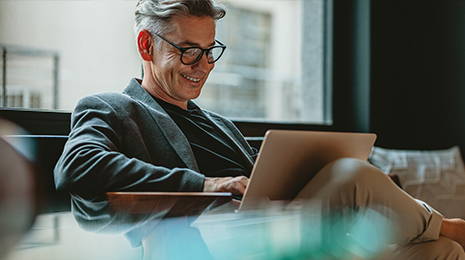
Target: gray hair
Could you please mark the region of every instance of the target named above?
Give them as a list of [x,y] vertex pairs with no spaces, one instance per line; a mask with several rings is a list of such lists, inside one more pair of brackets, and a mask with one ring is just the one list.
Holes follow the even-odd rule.
[[193,16],[202,17],[206,16],[218,20],[224,17],[226,13],[225,9],[215,4],[214,0],[139,0],[136,7],[135,16],[135,24],[134,29],[137,36],[141,31],[145,30],[149,31],[152,35],[157,34],[164,34],[169,33],[172,29],[170,25],[170,19],[175,16],[179,15],[186,16]]

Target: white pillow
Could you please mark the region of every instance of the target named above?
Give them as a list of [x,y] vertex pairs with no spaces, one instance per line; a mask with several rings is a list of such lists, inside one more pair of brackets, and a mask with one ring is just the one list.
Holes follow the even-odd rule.
[[405,150],[394,150],[375,147],[370,156],[370,161],[386,173],[390,173],[398,175],[403,189],[411,195],[416,198],[424,201],[439,211],[447,217],[460,217],[465,218],[465,173],[463,160],[459,148],[456,146],[446,150],[421,151]]

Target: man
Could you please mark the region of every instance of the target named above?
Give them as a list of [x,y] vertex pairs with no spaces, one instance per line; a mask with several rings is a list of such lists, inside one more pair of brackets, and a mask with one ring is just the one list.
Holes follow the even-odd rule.
[[[210,0],[139,0],[136,12],[137,47],[143,61],[144,75],[143,80],[133,79],[122,94],[110,93],[94,95],[81,99],[72,116],[72,129],[63,153],[55,168],[55,179],[57,187],[78,194],[83,192],[96,194],[107,191],[225,191],[240,195],[244,193],[256,153],[247,143],[232,122],[218,115],[201,109],[191,101],[199,96],[203,86],[214,66],[223,53],[225,46],[215,38],[215,21],[224,17],[225,11]],[[465,259],[465,255],[460,245],[465,245],[465,221],[457,219],[446,219],[426,204],[416,201],[398,188],[379,171],[366,163],[351,159],[342,159],[328,165],[309,182],[301,195],[310,198],[317,198],[325,202],[329,208],[358,208],[382,206],[392,212],[405,224],[399,241],[406,245],[403,255],[425,259],[439,256],[450,259]],[[340,175],[348,177],[341,181]],[[432,241],[425,243],[415,242]]]

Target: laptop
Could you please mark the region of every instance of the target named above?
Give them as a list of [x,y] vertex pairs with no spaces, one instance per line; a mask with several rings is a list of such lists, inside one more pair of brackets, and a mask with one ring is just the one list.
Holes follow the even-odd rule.
[[376,139],[376,135],[369,133],[354,133],[311,131],[277,130],[269,130],[266,134],[250,177],[249,183],[240,204],[239,210],[254,209],[257,202],[265,200],[292,200],[313,176],[327,164],[335,160],[346,157],[367,160]]

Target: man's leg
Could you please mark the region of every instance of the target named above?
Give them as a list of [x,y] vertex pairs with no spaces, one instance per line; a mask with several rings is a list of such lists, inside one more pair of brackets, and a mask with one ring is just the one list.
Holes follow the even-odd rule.
[[438,240],[425,242],[416,243],[412,243],[402,247],[394,251],[392,259],[414,259],[423,260],[427,259],[448,260],[465,259],[465,254],[463,249],[460,244],[446,237],[440,236]]
[[341,159],[329,164],[320,171],[304,188],[299,194],[297,198],[304,199],[318,199],[322,204],[324,212],[335,213],[347,211],[347,209],[356,211],[360,209],[369,208],[377,211],[393,221],[393,223],[397,223],[397,234],[395,242],[400,245],[406,245],[412,242],[419,242],[435,240],[439,239],[443,217],[436,211],[425,203],[414,199],[404,191],[400,189],[383,173],[378,169],[361,160],[351,159]]

